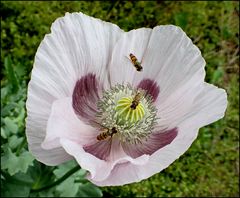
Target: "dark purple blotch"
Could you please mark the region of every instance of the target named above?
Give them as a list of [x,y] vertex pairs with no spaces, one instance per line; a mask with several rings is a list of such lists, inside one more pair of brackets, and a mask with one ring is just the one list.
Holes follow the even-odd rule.
[[138,84],[137,88],[140,88],[146,91],[146,93],[150,95],[151,97],[152,95],[153,102],[156,101],[157,98],[159,94],[160,90],[160,89],[156,82],[150,79],[144,79]]
[[97,103],[99,99],[99,85],[97,81],[96,76],[95,74],[89,73],[76,82],[73,92],[72,99],[72,104],[74,111],[78,116],[81,119],[86,122],[92,124],[95,122],[95,118],[97,111]]
[[110,139],[106,139],[106,140],[99,141],[94,143],[90,145],[86,145],[82,148],[87,152],[90,153],[96,157],[102,160],[106,160],[107,158],[110,154],[112,141]]
[[133,158],[136,158],[144,154],[147,154],[152,155],[153,153],[169,144],[175,139],[178,133],[178,129],[176,128],[175,128],[167,130],[153,133],[148,137],[148,139],[138,144],[134,144],[124,143],[122,144],[124,152]]

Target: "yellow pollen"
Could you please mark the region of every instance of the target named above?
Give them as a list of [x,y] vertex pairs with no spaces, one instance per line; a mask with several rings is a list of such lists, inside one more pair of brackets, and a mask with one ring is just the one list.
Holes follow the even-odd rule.
[[139,102],[135,109],[132,109],[131,107],[133,100],[133,98],[131,97],[124,97],[117,101],[116,111],[119,117],[120,118],[132,123],[135,123],[143,118],[145,114],[145,111],[143,106],[141,102]]

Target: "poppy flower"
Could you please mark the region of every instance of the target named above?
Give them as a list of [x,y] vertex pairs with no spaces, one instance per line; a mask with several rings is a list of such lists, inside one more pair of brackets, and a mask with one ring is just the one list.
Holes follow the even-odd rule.
[[159,172],[167,167],[186,151],[197,137],[199,128],[209,124],[223,117],[227,104],[227,96],[224,90],[204,82],[205,72],[204,68],[205,63],[200,51],[187,36],[181,28],[173,25],[162,25],[152,28],[141,28],[125,32],[116,25],[93,18],[80,13],[67,14],[63,17],[59,18],[52,24],[51,33],[45,36],[36,53],[34,64],[28,88],[26,130],[29,149],[38,160],[47,165],[57,165],[72,159],[76,159],[80,166],[88,171],[88,179],[97,185],[102,186],[121,185],[139,181]]

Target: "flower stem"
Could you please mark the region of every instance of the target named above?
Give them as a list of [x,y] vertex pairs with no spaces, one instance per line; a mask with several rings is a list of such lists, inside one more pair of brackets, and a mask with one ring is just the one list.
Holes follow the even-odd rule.
[[32,188],[31,191],[32,192],[39,192],[45,190],[46,190],[55,186],[59,184],[65,180],[70,176],[76,172],[76,171],[80,170],[80,168],[78,164],[77,166],[73,168],[70,170],[60,178],[54,182],[46,186],[36,189]]

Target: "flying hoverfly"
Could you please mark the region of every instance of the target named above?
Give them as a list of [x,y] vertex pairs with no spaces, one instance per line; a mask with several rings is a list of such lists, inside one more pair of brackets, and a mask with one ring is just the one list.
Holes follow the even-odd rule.
[[131,52],[129,55],[131,61],[133,65],[136,69],[136,70],[140,72],[141,70],[142,72],[143,68],[141,64],[141,62],[139,62],[135,55],[134,56]]

